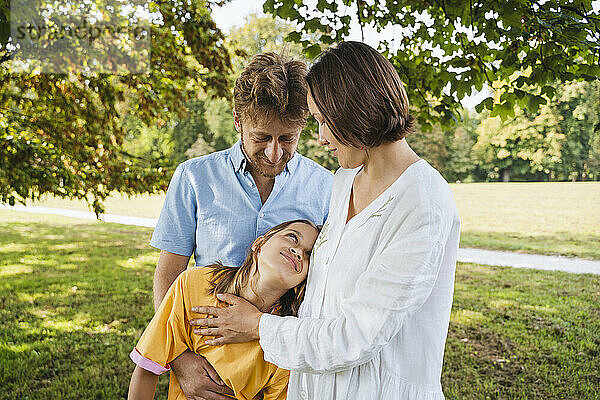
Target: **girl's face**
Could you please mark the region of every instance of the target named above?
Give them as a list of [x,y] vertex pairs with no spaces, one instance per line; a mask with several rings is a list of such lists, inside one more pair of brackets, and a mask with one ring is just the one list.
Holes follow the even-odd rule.
[[323,116],[318,109],[309,89],[307,96],[308,107],[310,112],[316,120],[319,126],[319,137],[318,141],[320,145],[327,147],[337,159],[339,164],[343,168],[348,169],[355,168],[365,163],[365,151],[352,146],[348,146],[340,143],[332,133]]
[[269,281],[271,285],[276,285],[282,288],[290,289],[300,284],[306,279],[308,271],[311,252],[315,241],[318,235],[318,231],[312,226],[306,223],[298,222],[291,224],[282,230],[276,233],[268,239],[258,248],[257,244],[259,239],[254,243],[253,248],[258,250],[258,271],[262,280]]

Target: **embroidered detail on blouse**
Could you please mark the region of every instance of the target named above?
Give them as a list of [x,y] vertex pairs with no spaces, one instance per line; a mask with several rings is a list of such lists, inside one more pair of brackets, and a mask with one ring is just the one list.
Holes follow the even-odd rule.
[[313,247],[313,253],[317,251],[318,248],[322,245],[329,239],[326,238],[328,231],[327,233],[329,226],[329,221],[326,221],[322,228],[320,233]]
[[386,202],[377,210],[366,219],[358,228],[359,228],[366,224],[371,218],[380,217],[382,216],[390,202],[394,199],[394,196],[390,196]]

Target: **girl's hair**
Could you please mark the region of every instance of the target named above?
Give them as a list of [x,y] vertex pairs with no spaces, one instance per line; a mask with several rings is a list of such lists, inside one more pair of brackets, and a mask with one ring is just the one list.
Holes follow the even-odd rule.
[[[215,295],[219,293],[229,293],[239,296],[243,288],[251,283],[250,279],[257,270],[258,256],[258,251],[271,237],[294,223],[305,223],[320,231],[320,230],[315,224],[308,220],[300,219],[296,219],[279,224],[268,231],[259,242],[255,250],[251,248],[246,258],[241,267],[236,267],[226,266],[219,262],[206,266],[212,269],[210,282],[208,291],[210,295]],[[299,284],[286,292],[278,301],[275,305],[278,314],[282,316],[297,316],[300,305],[304,298],[306,283],[306,279]]]
[[345,41],[324,51],[310,69],[306,77],[310,92],[319,111],[323,116],[334,137],[342,144],[358,147],[375,147],[385,143],[395,142],[402,139],[414,130],[414,118],[409,112],[409,103],[406,91],[395,68],[386,58],[373,48],[361,42]]

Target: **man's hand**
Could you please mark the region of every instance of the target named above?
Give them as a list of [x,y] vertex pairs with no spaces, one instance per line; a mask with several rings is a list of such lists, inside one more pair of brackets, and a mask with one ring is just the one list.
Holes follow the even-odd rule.
[[200,326],[201,328],[194,329],[194,333],[208,336],[214,336],[218,338],[205,341],[209,345],[217,345],[246,342],[259,339],[259,321],[263,313],[252,304],[243,298],[228,294],[219,294],[216,298],[231,305],[226,308],[197,306],[191,308],[193,312],[205,314],[213,316],[214,318],[209,317],[190,320],[190,325]]
[[181,388],[188,400],[232,400],[227,395],[233,396],[233,391],[223,383],[219,376],[210,363],[204,357],[187,350],[170,363]]

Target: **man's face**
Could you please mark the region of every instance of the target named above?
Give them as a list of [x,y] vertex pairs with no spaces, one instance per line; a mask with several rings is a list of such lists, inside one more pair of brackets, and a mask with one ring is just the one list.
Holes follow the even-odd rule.
[[297,148],[299,138],[302,127],[290,125],[283,123],[280,119],[275,119],[268,123],[254,123],[250,121],[240,121],[241,128],[242,146],[250,164],[250,171],[256,171],[264,177],[273,178],[283,171],[287,162],[290,160]]

